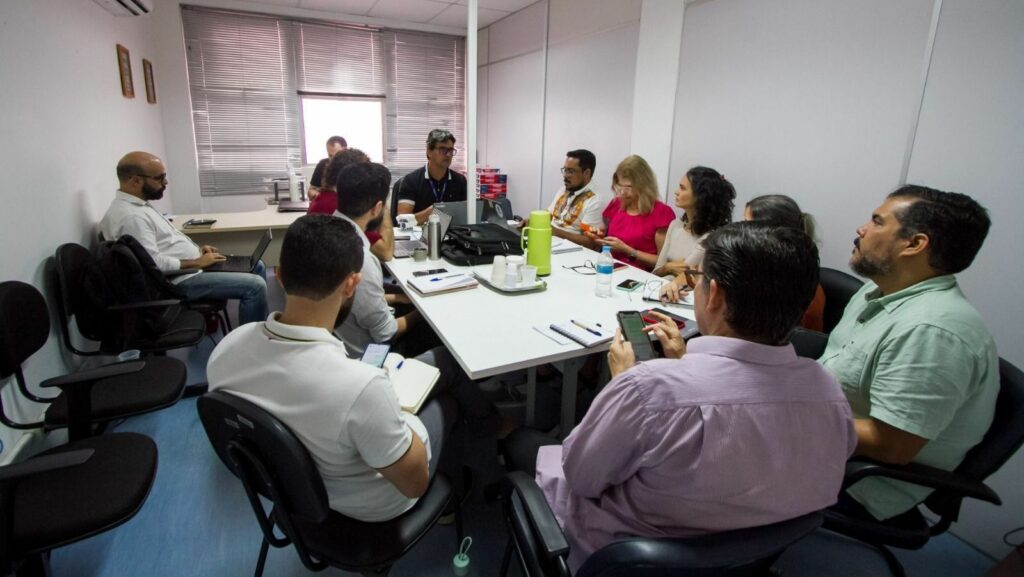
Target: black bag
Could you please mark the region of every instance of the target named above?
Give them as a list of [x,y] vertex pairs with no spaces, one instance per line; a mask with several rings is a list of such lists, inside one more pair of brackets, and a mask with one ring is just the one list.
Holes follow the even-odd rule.
[[441,248],[442,257],[453,265],[460,266],[472,266],[492,263],[495,256],[500,255],[522,255],[523,251],[520,243],[520,235],[500,225],[493,223],[479,223],[481,224],[451,226]]
[[93,262],[83,271],[82,285],[85,298],[95,313],[82,318],[90,325],[86,331],[97,336],[105,343],[125,342],[128,346],[136,338],[153,339],[163,334],[174,322],[182,309],[179,305],[139,309],[128,317],[135,321],[127,326],[121,313],[106,311],[111,306],[168,299],[182,299],[184,295],[175,285],[167,280],[145,248],[132,235],[124,235],[117,240],[101,242],[95,249]]

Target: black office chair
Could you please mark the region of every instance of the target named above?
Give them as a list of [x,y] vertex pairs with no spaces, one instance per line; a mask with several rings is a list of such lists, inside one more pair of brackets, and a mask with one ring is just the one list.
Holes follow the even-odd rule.
[[[56,250],[56,266],[61,297],[57,303],[62,319],[63,340],[70,351],[77,355],[118,354],[124,350],[137,349],[145,353],[162,353],[172,349],[194,346],[206,335],[206,321],[202,314],[191,310],[180,310],[170,325],[159,335],[140,334],[136,329],[138,315],[146,311],[162,310],[181,305],[180,299],[173,298],[117,304],[101,310],[92,304],[83,290],[85,270],[94,260],[93,255],[83,246],[73,243],[66,243]],[[99,349],[94,351],[79,348],[73,341],[70,324],[74,319],[79,333],[88,340],[99,342]],[[122,256],[141,267],[129,250]],[[109,331],[111,324],[120,326],[121,330]]]
[[847,273],[834,269],[821,267],[819,281],[825,294],[825,303],[823,317],[823,329],[825,333],[831,333],[840,320],[847,305],[852,296],[860,289],[863,284],[861,280]]
[[[215,299],[205,298],[184,301],[185,306],[203,315],[208,324],[215,323],[224,337],[232,330],[227,307],[227,299]],[[161,272],[169,279],[198,272],[201,269],[196,268],[192,269],[181,269]],[[98,235],[98,242],[102,243],[107,240],[101,231]]]
[[[764,577],[781,554],[790,546],[818,528],[822,522],[821,512],[813,513],[770,525],[684,539],[653,539],[639,538],[617,541],[598,550],[583,563],[575,577]],[[524,577],[570,577],[567,561],[569,546],[544,496],[532,477],[522,472],[512,472],[508,476],[503,502],[506,521],[510,535],[501,572],[503,577],[507,574],[513,551],[517,554]]]
[[28,423],[15,422],[7,416],[0,397],[0,420],[9,427],[22,430],[42,427],[46,430],[67,427],[72,442],[90,436],[94,427],[104,428],[108,422],[161,409],[174,404],[180,399],[186,381],[186,368],[180,360],[164,357],[118,363],[46,380],[39,385],[44,388],[57,387],[62,392],[53,398],[39,397],[28,388],[21,365],[46,343],[50,330],[49,312],[42,294],[32,286],[18,281],[0,282],[0,381],[6,382],[12,374],[21,393],[32,401],[49,404],[41,421]]
[[398,215],[397,211],[399,196],[399,192],[403,184],[404,177],[400,177],[395,182],[392,188],[390,204],[390,212],[393,226],[398,227],[397,215]]
[[0,467],[0,522],[4,528],[0,533],[0,574],[22,577],[40,577],[49,574],[49,551],[85,539],[114,528],[132,518],[144,504],[154,480],[157,466],[157,447],[149,437],[134,433],[112,433],[67,444],[44,452],[20,463]]
[[828,340],[827,334],[800,327],[797,327],[791,337],[790,342],[793,346],[798,356],[815,360],[821,357],[826,347]]
[[[441,516],[452,496],[452,486],[442,474],[436,474],[427,492],[410,511],[391,521],[372,523],[355,520],[331,510],[321,476],[303,444],[275,417],[257,406],[234,395],[220,391],[213,391],[198,398],[198,410],[203,426],[218,456],[242,482],[264,536],[259,555],[255,575],[261,576],[269,546],[282,547],[293,544],[303,564],[313,572],[330,566],[367,575],[387,575],[392,564],[419,541]],[[268,514],[260,500],[260,495],[271,501],[273,509]],[[275,525],[284,536],[280,538],[274,534]]]
[[1001,467],[1024,443],[1024,373],[1007,361],[1000,359],[1000,389],[992,425],[980,443],[968,452],[962,463],[952,472],[913,463],[901,466],[884,464],[859,459],[848,462],[844,484],[844,489],[867,477],[877,476],[904,481],[935,489],[922,504],[939,518],[932,525],[917,507],[899,516],[883,521],[852,518],[832,510],[825,511],[825,528],[873,545],[882,553],[894,575],[903,576],[906,572],[888,546],[916,550],[924,546],[931,537],[945,532],[958,518],[962,501],[966,496],[1001,506],[1001,498],[982,481]]

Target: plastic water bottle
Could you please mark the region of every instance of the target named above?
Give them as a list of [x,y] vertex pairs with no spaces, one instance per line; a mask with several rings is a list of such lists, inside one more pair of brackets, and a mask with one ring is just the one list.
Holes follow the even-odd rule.
[[608,298],[612,296],[612,276],[614,268],[611,253],[611,248],[608,246],[604,246],[596,264],[596,285],[595,294],[597,297]]
[[443,239],[439,238],[441,225],[439,215],[432,212],[428,218],[427,226],[428,240],[428,258],[431,260],[441,260],[440,247]]

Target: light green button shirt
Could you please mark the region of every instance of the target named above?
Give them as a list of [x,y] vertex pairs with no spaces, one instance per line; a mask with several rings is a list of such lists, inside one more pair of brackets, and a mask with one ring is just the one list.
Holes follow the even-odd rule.
[[[995,344],[977,311],[968,303],[952,274],[933,278],[883,297],[875,283],[867,282],[852,298],[819,361],[837,377],[847,397],[855,418],[874,418],[902,430],[929,440],[913,461],[947,470],[955,469],[970,448],[980,442],[991,423],[998,390],[998,357]],[[905,512],[925,499],[931,490],[915,485],[876,477],[856,484],[847,491],[879,520]]]

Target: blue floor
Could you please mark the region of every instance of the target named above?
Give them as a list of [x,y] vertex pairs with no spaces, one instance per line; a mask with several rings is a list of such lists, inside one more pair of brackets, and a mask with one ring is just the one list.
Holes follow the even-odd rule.
[[[261,536],[240,484],[215,457],[199,422],[194,399],[186,399],[166,410],[130,419],[116,428],[120,431],[136,431],[153,437],[159,448],[159,470],[150,496],[136,517],[114,530],[55,551],[52,560],[54,577],[86,577],[161,576],[221,577],[244,576],[253,574]],[[475,470],[479,483],[464,509],[466,531],[473,539],[470,576],[497,576],[506,539],[498,504],[484,504],[480,487],[503,474],[490,441],[478,440],[466,451],[465,460]],[[822,530],[790,549],[776,565],[786,577],[811,577],[826,576],[872,577],[890,575],[880,555],[865,546]],[[981,577],[995,562],[949,534],[933,539],[923,550],[897,553],[911,577]],[[451,575],[451,560],[457,549],[454,526],[437,526],[393,568],[393,577]],[[265,574],[269,577],[311,576],[291,548],[270,551]],[[213,345],[208,341],[180,357],[189,364],[189,383],[205,381],[205,362]],[[320,575],[349,575],[330,568]],[[271,294],[271,306],[279,305],[280,294]],[[279,293],[276,283],[270,282],[272,292]]]

